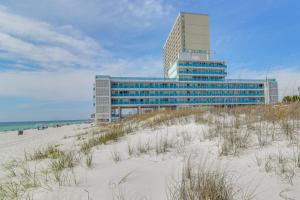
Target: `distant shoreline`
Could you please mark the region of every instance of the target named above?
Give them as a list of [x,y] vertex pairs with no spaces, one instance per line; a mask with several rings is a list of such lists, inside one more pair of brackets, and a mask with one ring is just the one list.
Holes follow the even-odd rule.
[[35,129],[44,129],[50,127],[56,127],[74,124],[79,124],[91,122],[88,120],[58,120],[56,121],[39,121],[21,122],[0,122],[0,133],[4,133],[6,132],[22,130]]

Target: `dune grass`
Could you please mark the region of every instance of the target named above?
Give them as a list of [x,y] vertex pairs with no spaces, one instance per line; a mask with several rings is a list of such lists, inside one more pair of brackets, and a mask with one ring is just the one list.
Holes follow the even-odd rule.
[[132,132],[133,131],[131,126],[125,125],[123,123],[121,124],[113,124],[108,130],[108,131],[99,136],[93,137],[84,142],[81,146],[80,151],[85,154],[87,154],[91,151],[91,147],[92,148],[99,145],[105,144],[108,142],[116,141],[121,137]]
[[119,152],[115,150],[111,152],[111,156],[113,161],[116,163],[121,161],[121,156],[120,152]]
[[49,145],[45,148],[37,149],[31,154],[25,152],[25,160],[30,161],[37,160],[41,160],[49,158],[51,159],[55,159],[60,157],[63,156],[64,152],[63,151],[59,149],[57,145]]
[[[296,168],[300,168],[300,149],[299,145],[300,123],[300,104],[284,106],[248,106],[229,108],[218,107],[198,108],[179,110],[169,110],[150,112],[145,114],[132,116],[115,123],[95,127],[78,136],[79,147],[71,151],[63,150],[57,145],[50,145],[44,148],[38,149],[31,153],[25,152],[25,160],[13,160],[4,164],[2,168],[6,175],[4,180],[0,182],[0,199],[15,199],[27,197],[27,191],[42,187],[50,189],[52,184],[60,186],[78,183],[74,169],[81,162],[88,168],[93,168],[93,147],[118,141],[125,136],[141,129],[155,129],[161,127],[194,122],[208,126],[208,130],[205,134],[205,139],[217,141],[220,156],[236,155],[255,144],[261,149],[275,141],[287,141],[295,149],[293,158],[287,158],[279,151],[278,155],[268,155],[264,158],[256,157],[257,166],[262,168],[268,173],[273,173],[293,184]],[[174,200],[213,199],[232,199],[234,195],[234,189],[232,184],[229,180],[226,172],[222,171],[207,170],[202,166],[197,166],[195,170],[190,163],[186,163],[181,175],[180,181],[172,189],[170,195]],[[174,141],[164,134],[151,141],[150,140],[133,144],[128,143],[128,156],[136,156],[149,153],[157,155],[170,151],[176,146],[178,141]],[[180,134],[178,138],[182,138],[184,145],[192,141],[188,131]],[[112,155],[112,160],[119,163],[122,159],[120,152],[114,151]],[[47,163],[44,169],[36,165],[45,159]]]
[[29,166],[29,165],[26,161],[20,160],[13,160],[4,164],[4,171],[6,174],[6,178],[1,181],[0,186],[0,198],[1,200],[12,199],[18,199],[24,196],[28,190],[40,187],[42,185],[42,181],[40,177],[39,178],[39,173],[35,166],[34,168],[33,168]]
[[183,168],[179,181],[174,183],[170,184],[168,194],[168,200],[233,200],[235,193],[233,185],[230,181],[226,172],[216,169],[212,169],[206,165],[206,161],[196,164],[191,161],[191,159],[188,159]]
[[76,152],[68,152],[63,154],[61,155],[63,156],[58,157],[58,159],[51,160],[50,163],[50,167],[52,170],[53,171],[61,171],[67,168],[71,169],[75,167],[78,162],[78,159],[76,154],[74,153]]
[[86,165],[88,168],[92,168],[93,164],[93,153],[88,153],[90,154],[86,155],[85,161]]

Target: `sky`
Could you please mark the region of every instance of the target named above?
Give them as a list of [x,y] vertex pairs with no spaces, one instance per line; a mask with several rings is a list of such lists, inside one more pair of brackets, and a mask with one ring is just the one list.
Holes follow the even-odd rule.
[[194,12],[208,14],[210,26],[212,59],[225,61],[228,66],[229,78],[274,78],[278,79],[280,99],[286,95],[297,94],[297,86],[300,86],[300,11],[300,2],[295,0],[184,0],[44,0],[0,0],[0,122],[9,121],[53,120],[74,119],[87,119],[93,111],[92,102],[92,91],[95,74],[118,76],[146,76],[163,77],[162,56],[162,47],[176,17],[180,11]]

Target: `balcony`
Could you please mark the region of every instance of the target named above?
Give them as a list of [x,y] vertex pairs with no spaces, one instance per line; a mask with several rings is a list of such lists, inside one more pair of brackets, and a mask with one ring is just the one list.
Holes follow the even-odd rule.
[[227,66],[223,64],[219,63],[178,63],[177,66],[182,67],[186,67],[184,66],[191,67],[210,67],[215,68],[213,67],[218,68],[227,68]]
[[220,98],[222,99],[213,99],[201,100],[179,101],[175,99],[173,100],[165,101],[161,100],[151,101],[131,101],[133,102],[125,101],[120,101],[114,100],[112,101],[112,105],[173,105],[196,104],[194,105],[199,104],[224,104],[262,104],[265,102],[261,99],[241,99],[243,98],[236,100],[228,99],[224,99]]
[[117,85],[112,85],[112,88],[115,89],[264,89],[263,86],[255,85],[237,85],[233,84],[227,85],[229,84],[215,85],[188,85],[190,86],[184,85],[186,86],[178,85],[147,85],[141,84],[133,85],[123,84],[119,84]]
[[191,94],[185,93],[186,94],[180,93],[149,93],[147,94],[143,93],[137,94],[133,93],[130,93],[126,94],[113,94],[110,96],[115,97],[187,97],[185,96],[190,97],[217,97],[215,96],[222,97],[234,97],[249,96],[264,97],[264,94],[262,93],[203,93],[205,94],[197,93],[189,93]]
[[227,72],[223,71],[219,72],[220,71],[184,71],[180,70],[179,69],[178,74],[186,74],[201,75],[220,75],[224,76],[227,75]]

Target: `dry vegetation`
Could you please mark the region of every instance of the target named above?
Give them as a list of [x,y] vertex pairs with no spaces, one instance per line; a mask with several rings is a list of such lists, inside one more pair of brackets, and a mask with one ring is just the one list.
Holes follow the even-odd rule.
[[[256,147],[263,148],[277,141],[286,141],[293,150],[293,155],[286,156],[279,148],[277,155],[272,154],[263,156],[255,155],[257,166],[263,169],[268,173],[275,173],[292,185],[295,174],[295,170],[300,167],[300,148],[299,144],[300,126],[300,104],[279,106],[249,106],[229,108],[218,107],[214,108],[199,108],[180,110],[171,110],[151,112],[141,115],[132,116],[115,123],[93,128],[77,136],[79,146],[72,150],[62,150],[57,146],[51,145],[42,149],[38,149],[32,153],[25,152],[24,160],[13,160],[4,164],[2,168],[6,175],[0,182],[0,199],[12,199],[29,198],[36,188],[50,189],[55,186],[65,186],[79,184],[73,169],[82,164],[88,168],[93,168],[93,148],[115,142],[127,135],[143,129],[156,129],[162,126],[169,126],[175,124],[184,124],[192,121],[210,127],[203,134],[204,140],[214,140],[218,142],[219,156],[236,156],[248,149]],[[170,199],[179,200],[208,199],[212,200],[223,199],[234,199],[234,189],[232,184],[228,181],[226,172],[204,170],[202,165],[195,169],[191,167],[191,163],[187,162],[183,169],[180,181],[172,185],[169,195]],[[146,154],[163,154],[178,146],[188,144],[192,139],[187,131],[179,134],[182,141],[178,141],[168,138],[168,134],[156,136],[156,140],[132,144],[128,141],[128,157]],[[111,155],[113,162],[121,162],[122,158],[118,151],[112,151]]]
[[235,195],[234,187],[225,171],[218,169],[212,169],[211,166],[207,165],[207,157],[204,161],[196,165],[190,160],[192,159],[188,159],[183,168],[179,182],[174,181],[170,186],[168,196],[168,200],[233,200]]

